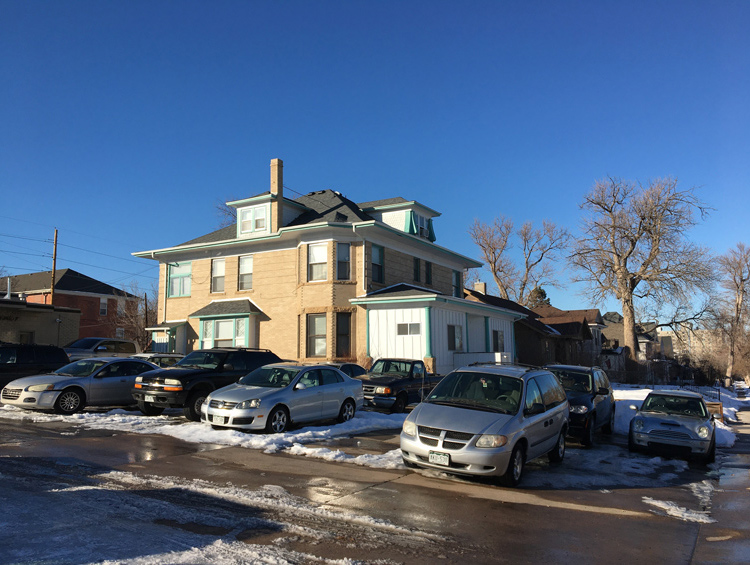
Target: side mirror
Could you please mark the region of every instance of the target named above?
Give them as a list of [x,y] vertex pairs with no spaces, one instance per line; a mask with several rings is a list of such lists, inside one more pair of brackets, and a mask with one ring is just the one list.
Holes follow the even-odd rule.
[[544,413],[545,409],[544,405],[540,403],[534,403],[531,407],[524,410],[524,415],[529,416]]
[[598,395],[603,395],[605,396],[609,395],[609,389],[602,387],[600,387],[597,392]]
[[225,363],[223,366],[223,370],[227,371],[231,371],[235,369],[231,363]]
[[632,410],[636,410],[634,411],[640,410],[638,409],[640,408],[635,405],[631,405],[628,407]]
[[294,390],[304,390],[307,388],[305,384],[301,383],[297,383],[294,388]]

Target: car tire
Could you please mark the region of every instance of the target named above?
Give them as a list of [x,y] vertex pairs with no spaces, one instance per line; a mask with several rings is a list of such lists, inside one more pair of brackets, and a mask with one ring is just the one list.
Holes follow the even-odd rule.
[[595,437],[595,425],[596,417],[595,413],[592,413],[586,422],[583,433],[582,438],[582,444],[587,447],[590,447],[594,445]]
[[356,407],[354,403],[351,399],[348,399],[343,402],[337,420],[339,423],[343,423],[352,419],[355,415]]
[[602,433],[609,435],[613,434],[615,425],[615,418],[616,414],[614,404],[611,408],[609,421],[602,427]]
[[391,409],[391,413],[404,413],[407,405],[407,396],[402,393],[398,394],[395,402]]
[[56,400],[54,405],[54,409],[57,414],[70,415],[82,410],[85,406],[85,399],[83,393],[74,389],[67,389],[62,391]]
[[628,437],[628,448],[630,452],[637,452],[640,450],[638,446],[636,444],[633,437],[633,433],[632,428],[629,432]]
[[163,413],[165,407],[156,406],[142,401],[138,401],[137,406],[139,410],[143,415],[148,416],[157,416]]
[[566,445],[565,439],[566,437],[566,431],[564,428],[560,433],[554,449],[548,452],[548,458],[551,463],[559,463],[563,461],[565,455]]
[[282,433],[286,431],[289,424],[289,415],[287,411],[284,407],[279,406],[273,409],[270,413],[267,420],[265,430],[268,433]]
[[500,477],[500,481],[504,486],[513,487],[517,486],[521,481],[525,465],[525,448],[517,443],[513,450],[505,473]]
[[420,467],[416,464],[407,460],[404,458],[402,458],[403,463],[407,468],[414,469],[418,468]]
[[707,465],[715,462],[716,450],[715,434],[711,442],[709,449],[707,453],[703,459],[703,463]]
[[186,419],[193,421],[200,421],[201,409],[202,404],[205,402],[208,394],[206,391],[198,391],[193,393],[189,396],[183,409],[183,413]]

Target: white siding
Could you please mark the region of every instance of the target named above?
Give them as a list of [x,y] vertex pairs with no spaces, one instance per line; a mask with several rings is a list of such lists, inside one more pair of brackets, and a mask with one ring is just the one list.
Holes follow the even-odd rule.
[[381,221],[386,224],[400,231],[404,231],[406,224],[406,215],[409,211],[401,210],[400,211],[384,212],[381,217]]
[[468,318],[469,322],[468,335],[468,344],[465,344],[465,352],[485,352],[487,348],[485,317],[483,316],[469,315]]
[[466,313],[461,311],[438,308],[433,308],[431,316],[432,318],[432,352],[435,359],[435,372],[439,374],[446,374],[455,368],[454,359],[454,352],[448,349],[448,325],[460,326],[462,330],[462,336],[464,351],[466,347]]
[[[411,308],[407,309],[372,309],[368,311],[369,323],[370,356],[374,359],[385,357],[396,357],[414,359],[424,359],[426,351],[426,340],[425,312],[424,308]],[[398,324],[419,324],[419,335],[398,335]]]

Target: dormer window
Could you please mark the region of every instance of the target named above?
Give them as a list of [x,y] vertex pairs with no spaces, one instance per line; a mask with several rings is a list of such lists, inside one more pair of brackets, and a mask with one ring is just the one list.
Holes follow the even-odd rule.
[[248,234],[268,231],[267,212],[267,206],[265,205],[242,208],[239,212],[239,225],[241,234]]
[[416,218],[418,230],[418,236],[428,239],[429,235],[428,218],[422,215],[416,214]]

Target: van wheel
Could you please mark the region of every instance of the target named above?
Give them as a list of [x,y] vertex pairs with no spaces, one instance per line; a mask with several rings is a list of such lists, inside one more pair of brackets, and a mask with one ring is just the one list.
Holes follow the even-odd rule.
[[556,463],[560,463],[564,458],[566,447],[565,437],[566,435],[566,430],[562,429],[558,437],[556,445],[554,449],[548,453],[548,458],[550,462]]
[[500,479],[500,481],[504,486],[513,487],[517,486],[520,482],[523,474],[525,463],[525,451],[523,446],[517,444],[513,449],[507,470]]
[[191,394],[188,398],[183,410],[183,414],[188,420],[195,421],[200,421],[201,407],[205,401],[208,393],[204,391],[198,391]]

